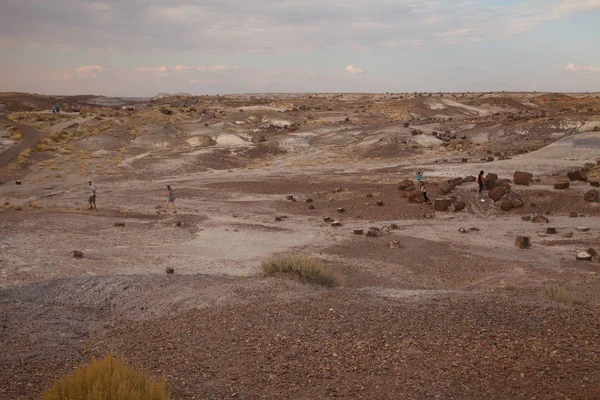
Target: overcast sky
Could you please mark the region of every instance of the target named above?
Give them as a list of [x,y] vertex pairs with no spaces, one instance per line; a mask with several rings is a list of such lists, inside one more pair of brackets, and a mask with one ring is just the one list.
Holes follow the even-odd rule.
[[53,94],[75,94],[90,93],[117,96],[151,96],[158,92],[188,92],[194,94],[214,94],[260,92],[402,92],[427,91],[600,91],[600,0],[525,1],[507,0],[464,1],[446,0],[16,0],[0,0],[0,91],[22,91]]

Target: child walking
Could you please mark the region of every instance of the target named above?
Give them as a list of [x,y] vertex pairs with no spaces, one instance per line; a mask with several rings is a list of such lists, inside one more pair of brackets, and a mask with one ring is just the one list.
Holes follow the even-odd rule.
[[420,185],[420,190],[423,195],[424,199],[425,200],[423,204],[431,204],[431,202],[427,195],[426,189],[423,182],[421,180]]
[[169,211],[168,210],[169,205],[172,205],[175,213],[176,211],[175,200],[173,191],[170,186],[171,185],[167,185],[168,193],[168,197],[165,209],[165,212]]

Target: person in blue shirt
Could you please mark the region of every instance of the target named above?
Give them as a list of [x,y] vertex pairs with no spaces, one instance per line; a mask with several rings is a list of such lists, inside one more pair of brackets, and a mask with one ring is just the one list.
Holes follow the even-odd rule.
[[416,173],[416,175],[417,183],[420,184],[422,182],[423,178],[423,172],[422,170],[418,170]]
[[168,210],[169,205],[172,205],[175,213],[176,213],[175,200],[174,193],[170,186],[171,185],[167,185],[168,192],[168,196],[167,203],[165,208],[165,212],[169,211]]

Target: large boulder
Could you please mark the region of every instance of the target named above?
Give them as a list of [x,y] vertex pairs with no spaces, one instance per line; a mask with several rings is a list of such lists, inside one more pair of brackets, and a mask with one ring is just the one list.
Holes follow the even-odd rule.
[[414,182],[410,180],[406,179],[399,183],[398,190],[403,191],[407,191],[414,190]]
[[584,198],[585,201],[592,202],[596,201],[600,196],[600,191],[596,190],[597,189],[592,189],[585,193]]
[[518,236],[517,235],[515,242],[516,246],[520,248],[521,249],[526,249],[530,247],[530,238],[526,236],[520,236],[522,235]]
[[582,170],[576,170],[567,173],[567,177],[568,177],[570,181],[578,181],[576,180],[583,181],[587,181],[587,177],[584,171]]
[[450,209],[455,212],[460,211],[466,208],[466,202],[464,201],[456,201],[451,205]]
[[436,198],[434,207],[435,211],[448,211],[454,200],[453,198],[444,197],[442,198]]
[[471,183],[476,182],[477,178],[474,176],[466,176],[463,180],[463,182],[469,182]]
[[532,223],[549,223],[549,219],[546,216],[542,215],[536,215],[531,219]]
[[423,195],[420,191],[416,191],[414,192],[413,192],[408,195],[408,199],[410,203],[423,203],[425,200]]
[[441,195],[446,195],[450,193],[451,191],[455,189],[455,185],[451,183],[447,183],[442,185],[438,188],[438,193]]
[[489,190],[493,189],[496,185],[498,180],[498,175],[494,173],[488,173],[484,179],[485,180],[485,184],[484,185],[485,189]]
[[502,210],[507,212],[512,210],[513,207],[512,202],[510,199],[504,199],[502,202],[500,207]]
[[509,192],[510,188],[507,186],[497,186],[490,190],[489,195],[490,198],[495,202],[496,202],[502,198],[505,194]]
[[526,172],[516,171],[514,174],[513,179],[514,177],[514,183],[520,185],[529,185],[533,178],[533,174]]

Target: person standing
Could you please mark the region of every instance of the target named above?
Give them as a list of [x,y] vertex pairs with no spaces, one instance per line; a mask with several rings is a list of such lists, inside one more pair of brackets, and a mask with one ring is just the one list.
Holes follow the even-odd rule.
[[89,201],[90,206],[88,210],[97,210],[96,205],[96,189],[91,180],[87,183],[89,183],[89,188],[90,192]]
[[424,198],[424,203],[422,204],[430,204],[431,202],[427,195],[426,189],[424,184],[421,180],[420,185],[420,190]]
[[167,185],[168,192],[168,196],[167,203],[165,208],[165,212],[169,211],[168,210],[169,205],[172,205],[175,213],[176,213],[175,199],[173,191],[170,186],[171,185]]
[[423,172],[422,170],[418,170],[416,173],[417,184],[420,185],[422,182],[423,176]]
[[483,191],[485,182],[483,175],[484,175],[484,171],[480,171],[479,176],[478,174],[477,182],[479,186],[479,193],[481,193]]

